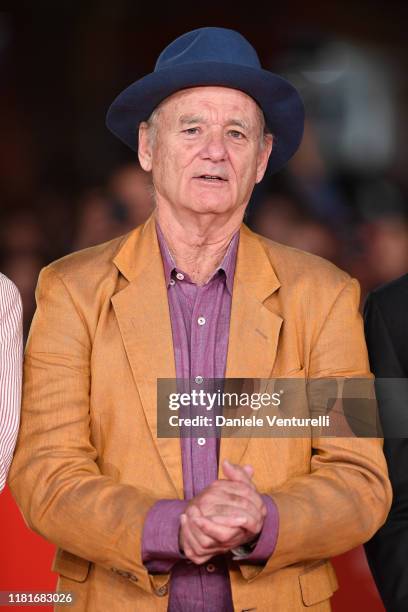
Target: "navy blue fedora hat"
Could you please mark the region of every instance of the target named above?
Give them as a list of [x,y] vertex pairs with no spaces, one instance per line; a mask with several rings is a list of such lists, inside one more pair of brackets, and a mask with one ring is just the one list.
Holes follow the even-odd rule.
[[166,98],[179,90],[200,86],[223,86],[240,90],[253,98],[263,111],[268,129],[274,136],[274,144],[269,164],[270,172],[276,172],[288,161],[298,148],[303,134],[304,118],[304,107],[299,93],[288,81],[270,71],[262,69],[256,51],[240,33],[229,29],[213,27],[205,27],[184,34],[169,44],[160,54],[153,72],[133,83],[118,95],[108,110],[106,121],[107,126],[115,135],[132,149],[137,151],[138,143],[138,127],[141,122],[148,119],[155,108]]

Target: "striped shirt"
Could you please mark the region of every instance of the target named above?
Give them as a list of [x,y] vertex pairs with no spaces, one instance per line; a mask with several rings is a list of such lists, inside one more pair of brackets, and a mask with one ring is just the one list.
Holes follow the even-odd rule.
[[22,349],[23,345],[22,328],[22,305],[20,295],[14,284],[0,272],[0,491],[4,488],[8,472],[12,459],[18,431],[20,414],[22,375]]

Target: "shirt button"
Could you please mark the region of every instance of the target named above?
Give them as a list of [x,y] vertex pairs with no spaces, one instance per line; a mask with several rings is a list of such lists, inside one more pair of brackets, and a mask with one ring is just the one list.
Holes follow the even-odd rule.
[[182,273],[178,272],[176,275],[176,277],[178,280],[182,280],[184,279],[184,275]]
[[200,316],[197,321],[197,323],[201,326],[205,324],[206,323],[206,319],[202,316]]
[[212,573],[214,572],[216,568],[214,564],[210,563],[206,565],[206,568],[207,572]]
[[175,285],[175,281],[172,277],[169,282],[169,283],[171,286]]
[[167,585],[162,585],[164,586],[158,587],[155,591],[156,595],[160,596],[161,597],[166,595],[168,591],[168,589]]
[[198,438],[197,441],[197,443],[201,446],[205,445],[206,442],[205,438]]
[[201,376],[197,376],[195,377],[195,381],[197,384],[201,384],[203,381],[203,377]]

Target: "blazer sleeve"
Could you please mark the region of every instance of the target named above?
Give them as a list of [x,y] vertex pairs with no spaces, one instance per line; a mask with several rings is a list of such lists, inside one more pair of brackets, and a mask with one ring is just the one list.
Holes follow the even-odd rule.
[[0,491],[4,488],[8,472],[12,459],[18,431],[20,416],[22,373],[22,307],[20,295],[14,284],[0,273]]
[[[368,540],[384,522],[391,504],[391,490],[382,448],[382,440],[377,438],[339,437],[313,437],[310,473],[291,478],[280,489],[268,491],[278,508],[280,519],[278,541],[274,552],[263,569],[258,567],[257,572],[261,577],[283,567],[308,560],[321,560],[340,554]],[[348,279],[338,293],[327,314],[310,351],[309,378],[338,377],[370,377],[367,354],[361,317],[358,311],[359,299],[359,284],[353,279]],[[248,570],[246,578],[254,578],[254,570]]]
[[[393,393],[393,386],[386,397],[382,398],[381,389],[378,395],[380,415],[383,424],[385,437],[384,448],[394,495],[391,510],[386,522],[370,541],[364,545],[369,565],[386,609],[393,612],[405,612],[408,608],[408,565],[407,561],[408,549],[408,438],[387,437],[389,432],[395,436],[395,420],[391,421],[389,415],[395,413],[395,407],[402,405],[408,418],[408,394],[399,383],[406,383],[406,379],[398,382],[399,392]],[[365,329],[371,367],[375,375],[387,379],[387,385],[391,383],[390,378],[405,378],[408,365],[401,362],[395,346],[393,329],[389,328],[375,294],[371,294],[366,301],[365,310]],[[398,333],[403,334],[406,326],[402,320],[398,326]],[[400,414],[395,414],[397,420]]]
[[29,526],[62,549],[122,575],[128,576],[135,584],[148,592],[152,592],[152,585],[141,558],[141,539],[144,520],[147,513],[157,500],[131,485],[117,483],[113,478],[101,474],[97,462],[97,453],[92,443],[89,395],[91,382],[90,373],[90,362],[92,355],[92,343],[87,324],[63,280],[52,268],[48,267],[41,272],[36,292],[37,308],[31,328],[25,354],[21,428],[9,480],[10,488]]

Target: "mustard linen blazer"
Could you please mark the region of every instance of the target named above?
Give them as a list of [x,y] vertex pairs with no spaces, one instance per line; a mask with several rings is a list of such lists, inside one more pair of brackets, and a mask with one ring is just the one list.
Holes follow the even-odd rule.
[[[156,438],[156,378],[175,378],[171,325],[162,262],[152,217],[125,237],[69,255],[42,270],[36,291],[37,307],[26,348],[21,429],[9,480],[10,488],[29,526],[58,547],[53,569],[60,574],[58,589],[75,593],[76,603],[67,609],[77,612],[163,612],[167,610],[169,575],[150,575],[141,561],[141,538],[147,510],[159,499],[183,498],[182,466],[179,439]],[[385,521],[392,500],[381,440],[372,438],[222,438],[219,459],[254,466],[257,490],[272,496],[279,509],[280,523],[276,550],[265,565],[230,562],[230,574],[234,611],[283,612],[330,610],[330,597],[338,586],[329,558],[367,541]],[[370,376],[361,318],[358,312],[359,284],[326,260],[276,243],[255,234],[242,224],[233,293],[226,377],[331,376]]]

